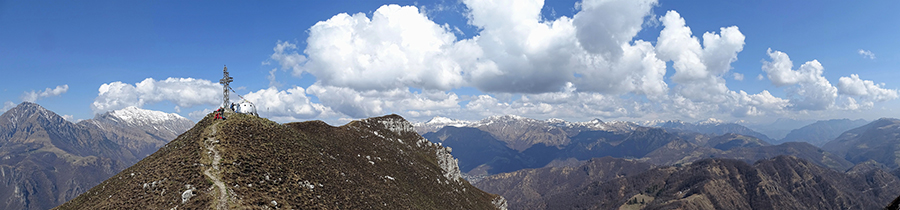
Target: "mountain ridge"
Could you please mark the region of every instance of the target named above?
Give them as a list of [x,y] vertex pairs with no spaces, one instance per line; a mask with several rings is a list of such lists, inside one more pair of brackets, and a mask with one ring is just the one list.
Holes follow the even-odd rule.
[[820,120],[797,129],[791,130],[783,139],[776,141],[780,143],[785,142],[797,141],[808,142],[821,148],[826,143],[840,136],[844,132],[867,124],[868,122],[862,119],[852,120],[844,118],[842,119]]
[[[128,147],[120,142],[129,141],[143,141],[137,136],[125,136],[117,139],[111,137],[115,131],[109,129],[114,127],[123,131],[134,133],[147,133],[136,128],[127,128],[102,124],[98,126],[89,120],[73,123],[35,103],[24,102],[0,115],[0,166],[0,188],[10,189],[0,193],[0,209],[49,209],[73,198],[142,158],[140,150]],[[157,132],[157,137],[165,134]]]
[[823,149],[843,157],[849,161],[855,163],[861,163],[869,160],[873,160],[885,165],[889,168],[893,169],[900,168],[900,153],[895,152],[900,149],[900,119],[892,118],[881,118],[860,127],[849,130],[843,133],[838,137],[824,144]]
[[871,170],[861,174],[846,174],[819,166],[803,159],[790,156],[778,156],[751,164],[741,161],[725,159],[704,159],[684,167],[661,167],[648,170],[639,174],[627,176],[606,181],[594,182],[582,188],[546,196],[542,199],[531,200],[523,204],[511,204],[511,207],[524,206],[520,209],[604,209],[627,208],[662,209],[860,209],[877,209],[890,202],[900,191],[900,182],[897,177],[879,169]]
[[416,133],[412,125],[395,115],[359,120],[337,127],[331,126],[321,121],[313,121],[279,124],[262,118],[239,114],[229,114],[226,120],[214,120],[212,115],[208,115],[195,126],[153,154],[69,202],[58,207],[58,209],[170,208],[227,208],[378,209],[482,209],[505,208],[505,200],[501,197],[483,192],[462,179],[449,149],[427,141]]

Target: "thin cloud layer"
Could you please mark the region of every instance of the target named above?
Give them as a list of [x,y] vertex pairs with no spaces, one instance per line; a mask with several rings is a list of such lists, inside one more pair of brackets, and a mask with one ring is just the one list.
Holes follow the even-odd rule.
[[861,49],[860,48],[857,52],[864,58],[866,58],[874,60],[876,58],[874,53],[870,51]]
[[67,84],[65,84],[56,87],[52,89],[51,88],[47,88],[43,91],[38,91],[40,92],[34,91],[34,90],[23,93],[22,97],[22,101],[29,102],[34,102],[39,99],[48,97],[57,96],[58,96],[67,92],[69,88]]

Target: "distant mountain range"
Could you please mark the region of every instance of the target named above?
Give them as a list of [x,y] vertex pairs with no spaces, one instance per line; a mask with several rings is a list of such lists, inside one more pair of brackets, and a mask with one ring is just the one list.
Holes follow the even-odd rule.
[[690,123],[676,120],[664,121],[649,121],[642,124],[643,126],[664,128],[695,132],[703,134],[710,134],[721,135],[731,133],[754,137],[770,143],[775,141],[764,134],[755,131],[742,125],[735,123],[729,123],[712,118],[707,120],[696,123]]
[[[450,147],[459,159],[461,170],[482,189],[509,198],[510,209],[639,209],[643,208],[656,209],[867,209],[884,207],[900,193],[900,155],[895,154],[900,148],[900,120],[883,118],[857,128],[866,121],[844,119],[821,121],[793,130],[783,143],[776,145],[751,135],[762,135],[741,125],[713,120],[691,123],[676,121],[652,121],[639,123],[615,122],[628,127],[582,126],[589,123],[571,123],[556,119],[543,121],[513,116],[499,116],[475,122],[443,120],[454,124],[422,136]],[[515,144],[515,135],[532,137],[525,144]],[[531,145],[523,150],[512,149],[510,145]],[[543,141],[538,137],[566,138]],[[823,148],[810,144],[827,141]],[[592,125],[603,125],[601,120],[594,120]],[[621,189],[616,192],[608,189]]]
[[449,154],[449,149],[427,141],[415,132],[412,125],[399,116],[391,115],[354,121],[339,127],[333,127],[321,121],[312,121],[281,124],[251,115],[231,114],[224,120],[218,120],[209,114],[195,126],[145,159],[119,173],[74,199],[58,207],[58,209],[506,209],[506,202],[502,197],[484,192],[462,179],[455,158]]
[[544,121],[515,116],[495,116],[479,121],[470,122],[441,118],[436,118],[428,122],[416,124],[419,132],[443,126],[440,130],[423,134],[426,139],[454,148],[454,155],[459,158],[461,170],[471,177],[476,177],[514,171],[526,168],[539,168],[551,163],[575,159],[582,161],[606,156],[639,160],[658,165],[686,164],[705,158],[716,157],[738,159],[751,163],[761,159],[771,158],[780,155],[791,155],[807,158],[817,164],[843,171],[853,166],[852,163],[809,144],[799,143],[772,145],[766,141],[746,134],[765,136],[735,123],[726,123],[712,119],[696,123],[689,123],[678,121],[655,121],[643,122],[642,125],[659,127],[645,127],[631,122],[604,122],[600,120],[572,123],[557,119],[552,119]]
[[632,122],[618,121],[605,122],[598,119],[585,122],[569,122],[559,119],[549,119],[544,121],[512,115],[506,115],[504,116],[492,116],[479,121],[469,121],[457,120],[441,117],[436,117],[426,122],[414,124],[416,131],[423,135],[430,132],[435,132],[445,127],[468,127],[475,128],[490,133],[496,139],[505,143],[508,147],[521,152],[537,144],[542,144],[548,146],[554,146],[565,145],[569,143],[571,137],[576,135],[583,131],[593,131],[626,132],[640,126]]
[[797,129],[810,124],[816,122],[816,120],[807,120],[784,118],[777,118],[774,122],[770,123],[740,123],[756,131],[764,134],[771,138],[776,139],[783,139],[789,133],[793,130]]
[[786,137],[778,141],[779,143],[784,142],[806,142],[820,147],[829,141],[833,140],[846,131],[862,126],[868,123],[866,120],[833,119],[831,120],[822,120],[791,131]]
[[593,159],[578,167],[528,169],[511,173],[500,174],[486,178],[475,185],[489,192],[501,194],[510,200],[510,209],[878,209],[886,205],[900,193],[900,179],[880,169],[874,169],[848,174],[825,168],[803,159],[790,156],[778,156],[751,164],[741,161],[726,159],[704,159],[685,166],[678,167],[672,166],[651,168],[639,162],[610,158]]
[[693,132],[705,134],[721,135],[731,133],[755,137],[771,144],[778,144],[786,142],[807,142],[816,146],[822,146],[826,142],[832,140],[845,131],[866,124],[867,121],[860,119],[855,120],[843,119],[822,120],[818,121],[787,119],[779,119],[770,124],[751,124],[752,128],[745,126],[743,122],[738,123],[719,120],[713,118],[693,123],[676,120],[654,120],[638,122],[614,121],[605,122],[599,119],[583,122],[569,122],[559,119],[538,120],[512,115],[492,116],[479,121],[456,120],[444,117],[435,117],[428,121],[414,124],[418,133],[423,135],[430,132],[435,132],[444,127],[469,127],[481,129],[494,135],[497,139],[507,143],[509,147],[521,152],[529,147],[538,143],[555,146],[567,143],[563,135],[571,137],[582,131],[597,130],[620,132],[626,132],[640,126],[664,128],[676,132]]
[[0,176],[0,198],[0,209],[49,209],[77,196],[109,177],[138,161],[192,126],[193,122],[177,115],[140,109],[132,107],[99,115],[93,119],[74,123],[67,121],[60,116],[34,103],[24,102],[0,115]]

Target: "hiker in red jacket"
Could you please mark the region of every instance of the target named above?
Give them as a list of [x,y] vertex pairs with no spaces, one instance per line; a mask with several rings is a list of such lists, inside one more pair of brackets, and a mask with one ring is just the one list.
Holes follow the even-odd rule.
[[215,114],[216,112],[214,119],[220,119],[224,120],[225,119],[224,115],[223,108],[221,108],[215,111]]

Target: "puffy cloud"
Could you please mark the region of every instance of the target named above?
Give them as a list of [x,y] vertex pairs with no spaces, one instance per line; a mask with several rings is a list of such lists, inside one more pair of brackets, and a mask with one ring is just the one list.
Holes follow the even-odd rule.
[[768,112],[772,112],[776,113],[780,112],[790,105],[790,100],[780,98],[773,96],[768,90],[764,90],[757,94],[750,95],[742,90],[737,93],[738,99],[738,104],[732,114],[736,116],[755,116],[764,114]]
[[873,52],[867,50],[859,49],[857,53],[864,57],[863,58],[873,59],[874,60],[876,58],[874,53],[871,53]]
[[91,109],[97,114],[132,106],[141,107],[146,104],[164,101],[169,101],[182,108],[187,108],[199,105],[207,105],[218,106],[222,103],[221,99],[222,89],[222,85],[207,80],[190,78],[168,78],[165,80],[157,80],[150,78],[146,79],[133,85],[118,81],[101,85],[97,96],[91,105]]
[[[797,84],[801,79],[801,71],[796,71],[792,70],[793,64],[789,57],[786,53],[779,51],[772,51],[771,48],[766,51],[772,61],[763,61],[764,64],[762,70],[766,73],[769,80],[775,85],[780,87],[784,86]],[[817,60],[815,60],[806,63],[801,66],[802,72],[809,74],[814,73],[816,66],[821,67]]]
[[416,115],[434,113],[438,111],[447,111],[459,108],[459,97],[454,93],[450,93],[442,91],[428,90],[421,93],[416,93],[410,92],[408,88],[400,88],[384,91],[371,90],[359,91],[346,87],[327,86],[316,83],[312,85],[307,89],[307,93],[316,96],[322,104],[329,107],[335,111],[354,118],[361,118],[390,113],[396,113]]
[[[306,49],[299,49],[295,43],[278,41],[270,58],[283,70],[289,70],[298,77],[305,73],[315,76],[318,81],[310,87],[278,91],[274,76],[275,70],[269,72],[270,88],[254,93],[289,99],[299,103],[301,107],[279,109],[277,116],[305,118],[326,116],[360,118],[394,112],[414,117],[440,115],[472,116],[477,117],[500,114],[514,114],[535,117],[582,117],[586,115],[614,118],[669,115],[692,118],[706,118],[717,115],[752,116],[793,111],[866,108],[873,102],[897,98],[897,92],[852,76],[840,81],[841,93],[822,76],[823,68],[817,60],[807,62],[795,70],[787,54],[771,50],[767,52],[771,60],[764,62],[762,69],[776,87],[786,87],[787,98],[777,97],[765,90],[755,94],[728,89],[725,76],[742,82],[746,75],[730,71],[745,43],[745,36],[736,25],[695,36],[679,13],[670,10],[661,18],[651,13],[656,0],[587,0],[576,4],[575,16],[546,19],[541,16],[543,0],[501,0],[489,1],[463,0],[469,25],[479,28],[473,38],[457,40],[455,26],[437,24],[429,19],[423,9],[409,6],[386,5],[369,14],[338,14],[309,28]],[[647,24],[664,25],[656,44],[635,38],[636,34]],[[473,96],[459,96],[449,91],[461,87],[473,87],[483,92]],[[673,62],[672,86],[665,81],[667,61]]]
[[[323,86],[347,87],[357,91],[378,90],[390,90],[409,87],[432,90],[448,90],[469,85],[486,92],[503,93],[538,93],[558,91],[568,83],[573,83],[582,90],[612,94],[634,93],[653,95],[662,95],[669,89],[664,81],[665,63],[656,58],[656,53],[651,43],[637,40],[630,44],[656,1],[587,1],[580,4],[581,11],[573,18],[561,17],[555,20],[542,20],[540,14],[543,1],[508,1],[465,1],[469,23],[480,28],[479,34],[471,39],[457,40],[449,25],[437,25],[416,8],[393,5],[382,6],[369,17],[362,13],[336,15],[311,27],[306,50],[308,61],[296,52],[296,45],[279,41],[271,57],[285,69],[292,69],[296,77],[306,71],[315,76]],[[600,36],[589,35],[598,32],[607,33]]]
[[634,45],[622,45],[623,55],[614,61],[608,62],[604,57],[597,55],[584,55],[578,60],[583,60],[586,64],[586,68],[574,72],[582,77],[573,80],[578,89],[582,91],[603,93],[615,95],[632,92],[633,93],[642,94],[654,97],[666,94],[668,87],[664,80],[666,69],[665,62],[657,58],[654,48],[649,42],[639,40],[634,42]]
[[739,81],[743,81],[744,79],[744,75],[736,72],[734,73],[733,74],[733,79]]
[[57,96],[67,92],[68,88],[69,88],[67,84],[65,84],[56,87],[52,89],[51,88],[47,88],[43,91],[38,92],[34,91],[34,90],[23,93],[22,97],[22,101],[30,102],[34,102],[39,99],[53,96]]
[[633,38],[642,28],[644,22],[644,18],[650,15],[651,9],[658,3],[654,0],[638,0],[624,1],[602,0],[586,0],[580,3],[581,11],[573,16],[573,23],[577,29],[576,36],[579,42],[584,49],[593,54],[606,54],[614,58],[620,56],[623,52],[621,45],[630,42]]
[[576,30],[570,18],[564,17],[551,21],[541,22],[540,11],[543,5],[543,1],[463,1],[469,9],[470,22],[481,29],[479,36],[475,39],[477,43],[483,50],[487,63],[484,68],[474,70],[471,74],[473,85],[484,91],[493,92],[536,93],[557,91],[574,78],[575,69],[585,66],[577,62],[572,62],[583,50],[578,48],[575,36]]
[[[164,101],[168,101],[176,105],[176,110],[204,105],[218,107],[222,104],[222,85],[207,80],[190,78],[169,78],[165,80],[155,80],[150,77],[138,83],[132,84],[123,83],[119,81],[101,85],[98,96],[91,106],[95,113],[102,113],[107,111],[120,109],[129,106],[140,106]],[[333,115],[331,109],[320,104],[311,102],[304,88],[296,87],[285,90],[279,90],[275,86],[242,95],[244,98],[254,103],[260,115],[279,121],[296,121],[300,119],[305,119]],[[199,119],[215,109],[206,109],[195,111],[187,115],[194,119]],[[235,102],[241,100],[236,95],[232,94],[231,100]]]
[[783,52],[768,49],[767,52],[772,61],[764,61],[763,70],[767,74],[769,79],[777,86],[798,85],[787,89],[791,102],[796,109],[821,110],[832,107],[838,95],[837,89],[823,76],[824,68],[817,60],[810,61],[803,64],[798,70],[793,70],[793,64],[788,55]]
[[531,93],[543,93],[559,91],[569,83],[574,83],[580,90],[612,94],[632,93],[658,95],[665,93],[668,87],[663,80],[665,72],[665,63],[657,59],[652,44],[637,39],[633,45],[629,43],[640,29],[644,17],[648,16],[655,1],[588,1],[581,4],[582,9],[573,18],[561,17],[555,20],[542,20],[540,16],[543,1],[463,1],[469,9],[469,23],[482,29],[476,39],[490,65],[472,72],[471,82],[479,89],[490,92]]
[[[480,68],[476,60],[481,54],[480,49],[470,40],[457,41],[453,33],[445,26],[441,26],[431,21],[414,6],[385,5],[377,9],[370,20],[364,13],[349,15],[345,13],[338,14],[327,20],[319,22],[309,29],[308,45],[304,52],[308,54],[309,59],[302,67],[294,68],[294,76],[306,71],[315,76],[323,85],[347,87],[357,90],[389,90],[408,87],[447,90],[461,86],[465,82],[463,78],[464,71]],[[286,45],[285,49],[290,49],[295,46],[279,42],[279,46]],[[278,46],[275,54],[279,54]]]
[[257,111],[260,115],[271,118],[277,121],[295,121],[299,119],[308,119],[318,117],[323,114],[330,113],[330,109],[320,104],[312,103],[306,94],[305,88],[297,87],[280,91],[275,87],[271,87],[247,94],[243,97],[256,105]]
[[694,36],[683,18],[676,11],[668,11],[666,15],[660,18],[664,28],[660,33],[656,48],[658,57],[665,61],[673,61],[673,67],[676,71],[671,80],[679,84],[677,88],[678,92],[687,99],[717,103],[728,99],[729,91],[722,76],[731,69],[730,64],[737,60],[737,55],[743,48],[745,37],[736,26],[720,28],[720,34],[707,32],[703,34],[703,43],[702,47],[698,38]]
[[[301,65],[307,61],[306,57],[296,52],[297,48],[295,44],[284,41],[278,40],[275,47],[273,48],[274,52],[270,57],[272,60],[277,61],[280,66],[284,69],[292,69],[295,75],[300,76],[303,71]],[[270,81],[275,79],[273,73],[274,72],[270,72],[271,77],[274,77]]]
[[865,102],[879,102],[896,99],[898,98],[898,90],[894,89],[884,89],[884,83],[876,84],[870,80],[861,80],[857,74],[851,74],[850,77],[840,77],[837,86],[840,94],[843,94],[862,99]]

